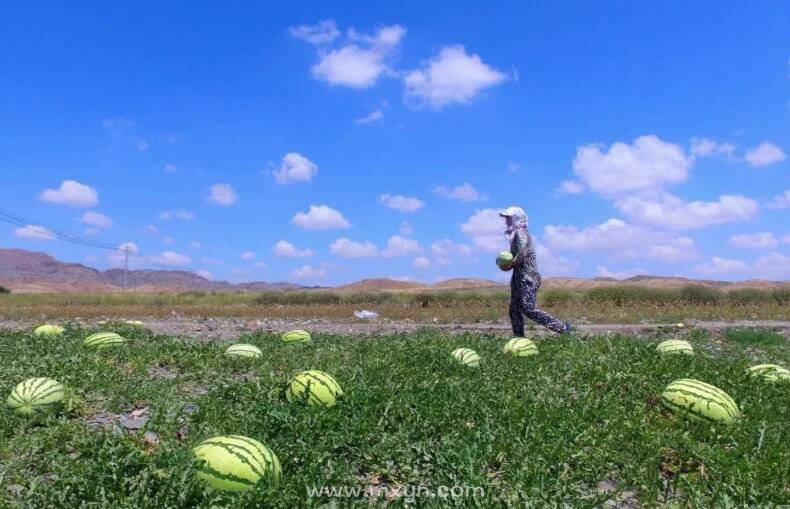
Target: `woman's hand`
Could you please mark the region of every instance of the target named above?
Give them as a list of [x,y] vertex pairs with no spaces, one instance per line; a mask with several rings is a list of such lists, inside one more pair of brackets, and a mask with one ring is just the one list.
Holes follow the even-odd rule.
[[512,270],[513,266],[513,265],[512,261],[511,263],[506,263],[499,267],[500,269],[501,270],[505,272]]

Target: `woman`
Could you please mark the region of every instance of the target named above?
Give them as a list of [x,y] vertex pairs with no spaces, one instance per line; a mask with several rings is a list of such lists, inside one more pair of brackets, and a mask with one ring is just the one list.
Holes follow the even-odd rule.
[[517,337],[524,337],[524,322],[523,315],[557,333],[567,333],[572,329],[568,323],[555,318],[547,312],[536,308],[536,296],[542,280],[537,267],[535,248],[528,230],[528,219],[523,209],[514,206],[501,211],[499,215],[505,218],[507,228],[505,233],[510,241],[510,250],[514,257],[510,263],[501,267],[503,271],[513,270],[511,281],[511,299],[509,312],[513,333]]

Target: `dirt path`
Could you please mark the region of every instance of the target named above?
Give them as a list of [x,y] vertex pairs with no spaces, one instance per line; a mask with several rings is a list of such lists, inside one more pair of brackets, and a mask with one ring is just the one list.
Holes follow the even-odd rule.
[[[384,335],[401,332],[411,332],[426,328],[452,333],[462,333],[466,332],[507,336],[510,332],[510,324],[506,321],[475,323],[445,323],[419,322],[407,320],[339,321],[324,319],[264,319],[254,320],[238,318],[210,318],[176,317],[165,319],[139,317],[149,329],[158,334],[193,338],[205,341],[234,339],[244,334],[258,331],[279,332],[300,328],[315,332],[345,335]],[[610,334],[645,335],[661,329],[674,328],[675,324],[638,323],[634,324],[574,324],[580,334]],[[766,320],[736,320],[731,322],[713,321],[686,322],[686,326],[704,329],[715,335],[728,328],[735,327],[756,327],[773,329],[790,338],[790,322]],[[0,329],[28,329],[39,324],[29,320],[0,320]],[[85,327],[98,327],[100,319],[92,320],[74,320],[70,322]],[[540,336],[552,333],[540,328],[526,332],[528,336]]]

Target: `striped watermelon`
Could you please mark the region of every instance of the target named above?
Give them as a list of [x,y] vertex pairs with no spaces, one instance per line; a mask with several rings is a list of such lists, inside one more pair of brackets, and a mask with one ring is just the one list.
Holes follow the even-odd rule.
[[45,324],[38,327],[34,330],[33,334],[36,336],[44,336],[49,337],[60,336],[64,332],[64,328],[61,326],[49,324]]
[[537,347],[533,341],[525,338],[512,338],[503,346],[503,354],[520,357],[535,355],[538,353]]
[[663,354],[675,354],[694,355],[694,351],[692,346],[688,341],[675,339],[676,340],[669,340],[659,343],[656,348],[656,352]]
[[241,491],[249,488],[264,478],[268,478],[276,482],[281,479],[282,471],[278,458],[269,448],[256,440],[247,437],[236,435],[215,437],[201,443],[192,451],[199,463],[195,476],[216,489],[224,491]]
[[289,402],[294,401],[303,401],[310,405],[321,405],[327,407],[334,406],[338,397],[343,395],[343,391],[333,377],[324,372],[316,370],[309,370],[298,374],[291,381],[286,391],[286,398]]
[[56,410],[60,407],[64,398],[64,389],[63,385],[53,379],[45,378],[32,378],[22,382],[16,386],[7,399],[7,406],[21,414],[28,415]]
[[474,350],[467,348],[458,348],[452,352],[452,356],[463,365],[471,367],[479,367],[480,363],[480,357]]
[[496,265],[501,269],[505,267],[512,262],[514,258],[513,254],[509,251],[502,251],[496,258]]
[[226,356],[234,357],[247,358],[251,358],[256,359],[262,357],[262,351],[257,347],[253,345],[247,344],[235,344],[228,347],[225,352]]
[[767,382],[774,383],[779,381],[784,382],[790,382],[790,370],[775,364],[760,364],[748,368],[747,370],[752,376],[760,378]]
[[693,379],[679,379],[669,384],[661,395],[660,400],[663,406],[674,412],[695,420],[702,420],[727,424],[733,423],[741,415],[736,403],[727,393],[712,385]]
[[99,332],[101,333],[96,333],[89,336],[84,339],[83,344],[87,347],[94,348],[100,350],[108,349],[123,345],[127,340],[115,332]]
[[311,341],[311,337],[310,333],[304,330],[295,330],[285,333],[282,337],[282,341],[286,343],[300,343],[307,342]]

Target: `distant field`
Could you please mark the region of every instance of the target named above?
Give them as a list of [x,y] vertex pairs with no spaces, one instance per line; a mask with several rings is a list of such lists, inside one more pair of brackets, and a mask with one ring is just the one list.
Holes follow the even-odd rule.
[[[338,507],[367,506],[366,496],[387,495],[400,507],[414,494],[437,493],[443,487],[458,487],[455,497],[419,499],[418,506],[551,506],[592,507],[611,499],[652,506],[668,503],[698,507],[766,506],[790,503],[787,480],[790,461],[790,400],[787,386],[763,384],[744,375],[744,367],[757,362],[790,363],[790,347],[776,334],[734,331],[721,340],[695,330],[683,333],[698,351],[695,357],[659,357],[654,350],[658,337],[646,341],[620,336],[543,340],[537,357],[516,359],[500,354],[504,338],[432,333],[371,338],[317,335],[311,345],[285,345],[269,334],[239,338],[263,349],[263,359],[252,363],[236,362],[222,356],[225,345],[154,336],[142,329],[118,328],[131,341],[119,351],[99,353],[85,350],[80,343],[90,331],[70,329],[59,339],[36,338],[27,332],[0,332],[0,393],[5,397],[17,382],[36,375],[56,378],[68,388],[64,414],[33,422],[0,408],[0,507],[206,508],[211,507],[317,507],[332,501]],[[190,449],[208,437],[236,433],[260,440],[273,450],[283,465],[283,482],[275,487],[260,483],[253,491],[231,496],[207,489],[194,480]],[[745,417],[735,426],[696,424],[671,417],[656,401],[668,382],[690,376],[716,385],[734,397]],[[346,392],[345,398],[331,410],[285,403],[280,395],[290,377],[308,367],[332,373]],[[476,349],[483,359],[478,370],[454,364],[449,352],[460,346]],[[306,487],[348,490],[345,497],[332,499],[327,492],[309,497]],[[120,422],[134,411],[145,418],[132,426]]]
[[[417,292],[362,292],[352,293],[323,290],[252,293],[207,293],[203,292],[146,294],[0,294],[0,318],[13,319],[47,316],[59,318],[90,317],[128,317],[137,316],[166,317],[175,314],[198,317],[307,318],[351,319],[354,310],[371,309],[378,311],[384,318],[447,322],[470,322],[491,321],[506,317],[509,300],[509,291],[496,289]],[[670,322],[688,320],[776,319],[785,321],[790,315],[790,288],[763,290],[746,288],[726,291],[704,286],[690,286],[674,289],[662,289],[631,286],[611,286],[586,290],[550,289],[539,292],[539,303],[548,310],[571,320],[600,323]]]

